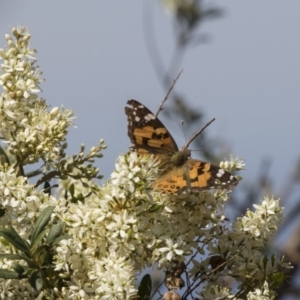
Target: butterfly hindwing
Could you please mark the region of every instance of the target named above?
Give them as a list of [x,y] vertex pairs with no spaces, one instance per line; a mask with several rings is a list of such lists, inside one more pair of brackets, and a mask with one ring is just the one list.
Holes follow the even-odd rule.
[[175,169],[158,178],[154,184],[154,188],[158,190],[162,190],[169,193],[175,193],[191,189],[203,190],[214,189],[229,189],[238,183],[237,179],[233,175],[226,171],[213,164],[200,161],[201,160],[193,160],[189,159],[183,167]]

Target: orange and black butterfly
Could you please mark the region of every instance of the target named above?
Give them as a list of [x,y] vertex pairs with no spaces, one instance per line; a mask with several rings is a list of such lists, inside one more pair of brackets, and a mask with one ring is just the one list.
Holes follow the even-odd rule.
[[215,165],[198,160],[190,159],[191,153],[187,147],[189,143],[180,150],[170,133],[158,118],[147,108],[136,100],[130,100],[126,103],[130,106],[124,108],[128,119],[128,135],[133,145],[132,147],[139,155],[148,154],[152,154],[160,161],[159,166],[161,173],[159,177],[155,182],[153,188],[167,193],[175,193],[190,189],[206,190],[211,189],[230,189],[239,183],[234,175]]

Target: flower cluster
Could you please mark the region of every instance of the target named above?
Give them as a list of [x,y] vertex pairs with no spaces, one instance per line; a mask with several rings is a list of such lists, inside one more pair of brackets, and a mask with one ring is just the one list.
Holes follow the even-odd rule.
[[[35,50],[30,48],[29,43],[31,36],[25,27],[12,28],[13,37],[6,35],[8,49],[0,49],[0,57],[3,61],[0,67],[0,83],[3,88],[3,92],[0,96],[0,112],[1,132],[4,142],[8,144],[8,149],[1,148],[0,159],[0,222],[1,226],[0,253],[3,255],[27,253],[27,262],[33,261],[37,270],[46,263],[51,251],[49,241],[56,243],[55,238],[63,228],[57,218],[64,215],[67,209],[67,201],[74,201],[74,188],[70,185],[68,191],[71,197],[67,197],[66,189],[59,189],[57,199],[51,195],[52,186],[48,183],[53,177],[63,178],[67,181],[71,176],[78,187],[78,181],[82,180],[82,189],[88,189],[91,194],[88,182],[91,178],[100,178],[99,169],[92,165],[94,157],[102,157],[101,150],[105,148],[104,141],[100,139],[99,146],[93,147],[85,156],[83,144],[79,154],[66,159],[65,151],[67,144],[65,138],[73,119],[73,111],[56,108],[50,110],[43,99],[38,98],[39,84],[43,81],[40,77],[40,72],[35,63]],[[23,275],[19,277],[24,278],[28,268],[22,257],[18,260],[15,256],[15,260],[5,259],[0,260],[0,269],[7,270],[8,280],[0,279],[1,299],[14,299],[18,298],[37,299],[47,294],[50,299],[53,295],[51,291],[33,287],[33,280],[29,284],[28,279],[16,280],[18,272]],[[50,212],[49,226],[43,234],[52,233],[47,242],[47,250],[40,253],[40,248],[45,250],[43,243],[45,239],[38,238],[34,240],[32,235],[33,229],[47,223],[36,223],[40,216],[49,206],[54,208],[52,216]],[[42,175],[35,185],[30,184],[25,174],[25,166],[40,159],[44,161],[44,173],[39,169],[32,171],[31,175]],[[79,265],[74,262],[75,255],[73,255],[70,264],[65,260],[62,266],[56,267],[77,269]],[[47,183],[49,187],[43,191],[35,188],[43,183]],[[7,232],[13,235],[12,244],[4,237]],[[78,194],[78,198],[81,202],[86,195]],[[87,281],[81,279],[76,282],[82,282],[87,286]],[[67,236],[60,241],[63,243],[68,241]],[[74,253],[80,252],[73,244]],[[48,285],[52,278],[47,277]],[[13,245],[17,238],[19,244]],[[48,265],[50,272],[53,266]],[[57,260],[61,257],[57,255]],[[61,296],[59,292],[57,296]]]
[[[100,299],[106,299],[104,295],[110,295],[111,299],[118,299],[122,293],[124,299],[128,299],[135,293],[133,276],[129,275],[155,263],[161,268],[169,270],[180,262],[185,262],[189,276],[197,281],[206,278],[206,287],[201,295],[206,299],[215,299],[216,294],[220,297],[228,294],[228,299],[235,297],[230,289],[215,285],[226,278],[236,278],[240,288],[252,287],[254,292],[257,287],[257,279],[262,283],[275,274],[279,266],[288,267],[284,260],[279,260],[274,256],[270,259],[265,258],[260,251],[267,245],[276,229],[282,215],[278,200],[266,197],[260,205],[255,205],[256,212],[249,212],[230,227],[223,214],[224,204],[228,197],[226,193],[192,192],[175,195],[166,195],[150,190],[158,171],[157,162],[150,156],[137,156],[135,152],[119,157],[111,179],[98,193],[98,198],[95,194],[86,199],[86,203],[68,204],[68,210],[60,216],[68,226],[68,232],[73,235],[73,240],[62,241],[57,249],[57,269],[67,274],[72,270],[71,285],[78,287],[74,291],[80,291],[85,295],[96,295]],[[115,280],[120,268],[128,274]],[[252,219],[258,219],[254,231]],[[110,275],[108,275],[108,264],[118,269],[109,269]],[[66,295],[72,298],[70,289]],[[255,278],[253,282],[248,278]],[[175,277],[181,282],[181,278]]]
[[[93,294],[102,299],[129,299],[130,295],[137,294],[134,285],[133,269],[137,270],[151,263],[152,250],[148,248],[147,242],[151,233],[151,222],[155,214],[161,209],[160,205],[141,192],[145,187],[149,187],[157,171],[156,164],[151,158],[139,157],[134,153],[127,156],[120,157],[116,165],[116,169],[110,182],[97,194],[92,194],[87,198],[85,203],[69,203],[67,212],[60,215],[68,227],[68,232],[73,235],[73,240],[62,241],[57,249],[57,269],[67,273],[72,269],[71,281],[73,286],[77,283],[82,282],[80,287],[87,296]],[[137,200],[134,195],[140,195]],[[97,190],[96,184],[93,188]],[[70,296],[70,290],[67,295]]]
[[175,262],[183,261],[189,255],[196,251],[201,252],[207,247],[207,243],[213,239],[209,232],[213,232],[213,228],[219,228],[219,222],[224,219],[223,215],[217,211],[219,207],[224,207],[224,199],[220,196],[217,200],[213,194],[207,192],[185,193],[179,196],[173,195],[166,195],[150,190],[158,173],[157,163],[152,156],[139,156],[134,152],[127,155],[119,157],[110,181],[99,192],[98,197],[92,196],[87,199],[85,203],[69,204],[68,209],[61,217],[68,226],[68,232],[74,237],[74,241],[62,241],[57,250],[57,268],[67,273],[72,269],[72,283],[77,282],[85,277],[85,293],[91,290],[102,299],[109,292],[98,287],[101,282],[103,287],[110,287],[112,293],[117,290],[127,295],[134,290],[134,282],[130,281],[131,287],[128,286],[128,276],[122,277],[125,281],[113,281],[108,285],[103,283],[107,270],[99,265],[104,260],[108,260],[111,256],[124,258],[127,266],[131,265],[134,271],[138,271],[157,262],[160,268],[171,268]]
[[230,160],[221,161],[219,165],[220,167],[228,171],[229,172],[244,170],[245,168],[245,164],[244,160],[237,157],[234,157],[232,154],[230,157]]
[[275,299],[275,294],[274,292],[269,290],[268,284],[266,280],[261,288],[255,288],[255,290],[250,292],[244,297],[234,296],[236,295],[232,294],[229,288],[218,286],[216,285],[211,287],[202,293],[202,297],[207,300],[224,299],[241,300],[239,299],[256,300],[271,300]]
[[[137,152],[133,152],[128,156],[122,156],[118,158],[118,162],[116,164],[116,170],[112,173],[111,178],[111,183],[118,189],[121,188],[125,192],[127,191],[131,193],[135,191],[137,186],[141,186],[145,189],[149,188],[154,180],[158,174],[158,161],[155,161],[146,156],[138,157]],[[115,192],[119,192],[117,189]]]
[[279,225],[282,218],[282,214],[283,212],[282,207],[279,206],[279,199],[270,198],[266,196],[262,201],[260,205],[255,204],[253,205],[256,210],[255,212],[248,210],[245,216],[239,219],[235,228],[249,233],[254,239],[258,237],[263,241],[268,242],[273,235],[276,234]]
[[[17,231],[19,236],[25,240],[29,240],[30,228],[33,227],[38,216],[43,209],[51,205],[56,207],[58,212],[62,207],[62,201],[55,198],[35,189],[33,185],[27,182],[27,178],[20,176],[18,176],[13,168],[7,164],[5,164],[0,166],[0,207],[2,212],[0,220],[1,228],[8,228],[11,226]],[[1,299],[14,299],[20,295],[24,298],[35,299],[38,294],[29,284],[27,280],[20,280],[12,279],[4,281],[4,279],[0,280]],[[12,248],[5,242],[3,238],[0,238],[0,253],[3,254],[17,253],[16,249]],[[11,260],[2,259],[0,262],[0,269],[12,269],[13,263]]]
[[1,134],[5,139],[9,146],[9,150],[23,165],[36,162],[42,156],[46,161],[55,159],[59,153],[60,142],[65,141],[65,137],[74,118],[72,110],[66,110],[55,107],[49,112],[44,100],[38,97],[36,93],[40,92],[39,84],[44,81],[40,77],[41,73],[35,63],[35,49],[31,49],[29,44],[31,36],[25,27],[19,26],[12,30],[14,38],[6,34],[8,49],[0,49],[0,57],[3,61],[0,68],[0,84],[3,88],[3,92],[0,96],[0,114]]
[[[262,252],[270,243],[282,218],[282,208],[279,204],[279,200],[267,197],[265,197],[260,205],[254,205],[255,211],[248,210],[245,216],[241,217],[232,225],[232,230],[228,226],[219,230],[218,234],[216,230],[216,239],[212,242],[207,243],[211,257],[202,261],[201,263],[195,262],[196,269],[192,270],[192,275],[197,273],[204,274],[209,270],[211,280],[206,288],[201,294],[205,299],[211,299],[215,297],[223,295],[224,291],[228,292],[227,299],[243,299],[235,296],[235,294],[224,288],[220,289],[216,283],[223,282],[223,285],[231,281],[235,281],[238,285],[239,291],[248,290],[253,290],[253,292],[248,294],[247,299],[273,299],[272,297],[256,298],[254,296],[260,293],[258,287],[263,285],[266,291],[268,279],[276,277],[279,282],[283,279],[283,274],[278,272],[279,268],[291,268],[284,258],[279,258],[274,254],[268,257]],[[219,258],[214,260],[211,258]]]

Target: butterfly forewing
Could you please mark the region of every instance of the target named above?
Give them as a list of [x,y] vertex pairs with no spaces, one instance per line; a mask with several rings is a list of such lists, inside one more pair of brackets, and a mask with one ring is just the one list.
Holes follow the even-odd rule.
[[132,143],[134,146],[134,148],[143,153],[158,153],[164,151],[168,152],[172,151],[175,152],[179,150],[173,138],[169,132],[166,128],[156,116],[147,108],[136,100],[130,100],[126,103],[132,107],[125,107],[125,111],[128,119],[128,134]]

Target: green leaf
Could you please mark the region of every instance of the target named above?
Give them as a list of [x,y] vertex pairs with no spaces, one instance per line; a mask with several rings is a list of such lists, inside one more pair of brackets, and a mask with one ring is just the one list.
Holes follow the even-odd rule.
[[271,279],[274,283],[276,287],[280,286],[284,280],[285,276],[283,272],[279,272],[272,274],[270,277]]
[[6,209],[2,206],[0,206],[0,218],[4,216],[6,213]]
[[58,224],[53,224],[50,229],[50,231],[48,235],[46,240],[46,244],[51,245],[54,240],[61,235],[63,228],[63,223],[60,221],[56,223]]
[[25,258],[20,255],[14,254],[0,254],[0,259],[9,258],[7,259],[12,259],[21,260],[22,258],[22,260]]
[[32,287],[36,290],[38,291],[42,289],[43,287],[43,281],[40,271],[36,270],[33,272],[32,272],[30,277],[29,278],[29,282]]
[[162,205],[158,204],[160,205],[157,204],[152,205],[149,209],[149,212],[154,212],[154,213],[159,211],[160,209],[161,211]]
[[45,181],[43,189],[43,192],[46,194],[51,195],[51,186],[49,182],[47,181]]
[[3,147],[0,146],[0,156],[3,156],[5,159],[7,164],[10,165],[10,161],[6,153],[3,148]]
[[17,272],[16,274],[16,272],[4,269],[0,269],[0,278],[11,279],[19,279],[19,276]]
[[34,253],[39,246],[43,238],[47,233],[47,231],[45,230],[43,231],[42,231],[34,241],[32,245],[31,246],[30,252],[31,254]]
[[5,258],[15,260],[22,260],[26,261],[26,262],[29,267],[33,267],[34,265],[33,261],[27,257],[21,256],[23,255],[9,254],[0,254],[0,259],[4,259]]
[[25,239],[24,241],[12,227],[9,228],[0,230],[0,234],[4,239],[10,243],[16,248],[19,250],[23,251],[24,253],[29,254],[29,246]]
[[15,272],[17,272],[21,278],[22,273],[23,275],[25,271],[25,270],[23,266],[18,263],[14,262],[11,264],[11,266]]
[[151,276],[148,274],[146,274],[142,279],[138,289],[138,299],[141,300],[149,300],[151,295],[151,289],[152,283]]
[[35,224],[31,238],[32,245],[34,243],[38,236],[44,229],[48,223],[51,217],[54,207],[50,206],[49,206],[42,211]]
[[69,188],[69,190],[71,194],[72,198],[74,196],[75,188],[75,187],[74,183],[72,183]]
[[268,261],[268,257],[265,255],[263,259],[263,265],[265,271],[267,268]]
[[72,236],[68,234],[64,234],[66,235],[62,235],[57,238],[54,240],[53,240],[51,244],[52,246],[55,245],[61,241],[61,240],[68,239],[72,238]]
[[32,248],[31,251],[32,258],[35,260],[37,260],[37,257],[34,257],[41,254],[41,252],[45,252],[48,248],[49,250],[49,246],[45,244],[40,244],[42,245],[37,245],[37,247]]
[[272,254],[271,258],[271,262],[272,266],[275,266],[276,260],[276,258],[274,254]]
[[84,202],[85,197],[84,197],[82,193],[79,193],[77,196],[78,201]]
[[82,185],[86,188],[89,188],[89,184],[85,183],[87,182],[82,181]]
[[49,247],[49,246],[44,244],[40,246],[34,249],[35,250],[31,252],[32,258],[38,265],[43,265],[44,263],[45,255],[46,257]]

